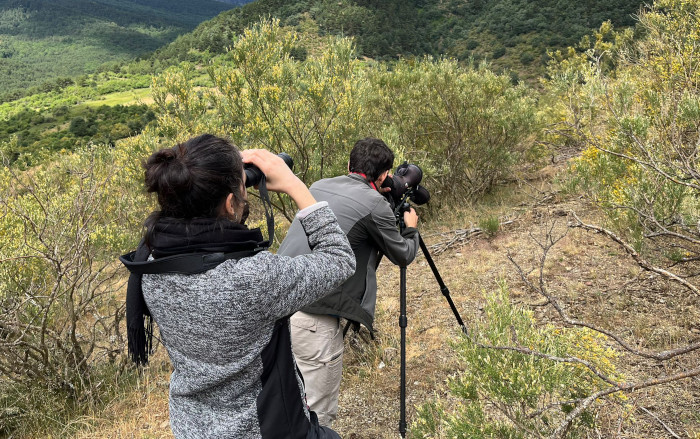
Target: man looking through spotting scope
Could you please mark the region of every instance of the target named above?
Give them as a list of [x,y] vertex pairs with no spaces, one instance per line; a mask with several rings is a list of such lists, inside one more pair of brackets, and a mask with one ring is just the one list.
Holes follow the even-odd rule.
[[[419,244],[419,235],[417,229],[418,216],[412,207],[403,212],[404,229],[399,232],[392,206],[382,193],[391,189],[382,187],[393,165],[394,154],[382,140],[367,137],[356,142],[350,154],[347,175],[319,180],[310,187],[310,191],[318,201],[326,201],[336,216],[343,232],[347,235],[356,259],[356,272],[347,281],[324,297],[294,314],[290,321],[294,356],[305,380],[307,401],[311,410],[317,413],[321,425],[330,427],[337,415],[339,387],[342,375],[343,337],[345,332],[339,319],[346,319],[358,328],[361,323],[372,332],[377,290],[376,270],[383,255],[395,264],[404,267],[414,260]],[[301,224],[295,219],[277,254],[292,256],[310,253]]]

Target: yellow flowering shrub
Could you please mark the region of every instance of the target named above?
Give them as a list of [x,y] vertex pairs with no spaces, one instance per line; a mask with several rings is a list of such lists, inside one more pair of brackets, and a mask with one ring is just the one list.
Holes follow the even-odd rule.
[[229,137],[241,148],[263,147],[276,152],[287,151],[295,160],[295,170],[308,185],[321,178],[345,173],[350,148],[360,138],[370,136],[383,138],[396,154],[396,166],[406,158],[422,166],[430,177],[426,184],[433,192],[433,200],[452,197],[469,198],[485,193],[500,179],[511,174],[512,170],[543,156],[533,136],[540,124],[534,97],[526,87],[512,85],[507,75],[497,75],[484,68],[463,67],[450,60],[401,61],[389,68],[374,62],[357,60],[352,39],[329,37],[302,62],[291,55],[292,50],[302,39],[296,32],[281,27],[276,20],[262,22],[246,30],[226,55],[215,58],[207,70],[214,87],[202,89],[195,86],[199,72],[186,63],[165,73],[153,83],[160,133],[167,138],[178,141],[205,131]]
[[[629,32],[616,34],[608,27],[597,32],[598,41],[610,41],[607,45],[597,43],[582,53],[571,53],[551,66],[548,88],[559,101],[559,116],[563,118],[561,134],[565,134],[567,141],[582,147],[583,152],[571,165],[571,188],[584,190],[603,206],[617,228],[636,238],[637,246],[641,247],[643,236],[663,232],[696,234],[688,225],[697,223],[700,208],[698,168],[698,121],[700,117],[700,58],[700,0],[659,0],[639,16],[638,38],[632,39]],[[601,59],[609,59],[615,69],[606,69],[601,66]]]

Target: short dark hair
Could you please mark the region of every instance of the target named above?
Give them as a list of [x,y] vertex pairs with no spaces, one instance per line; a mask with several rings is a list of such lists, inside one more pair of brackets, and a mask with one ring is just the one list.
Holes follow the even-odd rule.
[[222,205],[229,193],[233,193],[237,202],[243,202],[243,194],[241,190],[243,183],[243,162],[239,150],[227,140],[210,134],[205,134],[168,148],[164,148],[152,154],[144,163],[145,173],[145,181],[147,192],[156,192],[161,211],[153,213],[157,217],[169,217],[187,219],[202,217],[219,217]]
[[352,172],[365,174],[370,181],[374,181],[384,172],[392,168],[394,159],[394,154],[382,140],[374,138],[367,137],[356,142],[350,154],[349,165],[349,171]]

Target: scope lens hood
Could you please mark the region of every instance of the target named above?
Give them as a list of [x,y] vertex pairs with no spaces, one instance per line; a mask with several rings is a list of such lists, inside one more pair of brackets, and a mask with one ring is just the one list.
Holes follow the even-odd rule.
[[418,186],[422,180],[423,174],[421,169],[418,165],[412,164],[404,163],[397,168],[395,175],[403,177],[404,183],[408,187],[414,188]]
[[410,198],[415,204],[419,205],[427,203],[430,199],[430,195],[426,188],[419,186],[423,176],[422,169],[416,165],[405,162],[398,166],[392,177],[387,177],[384,181],[381,187],[387,187],[391,188],[389,193],[392,199],[397,203],[401,201],[407,191],[411,191]]

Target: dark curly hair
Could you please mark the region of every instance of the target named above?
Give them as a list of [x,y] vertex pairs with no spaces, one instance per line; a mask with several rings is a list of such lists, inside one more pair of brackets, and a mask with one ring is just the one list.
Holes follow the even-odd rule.
[[394,159],[394,154],[382,140],[368,137],[357,141],[351,151],[349,161],[349,171],[359,173],[365,174],[370,181],[374,181],[384,172],[392,168]]

